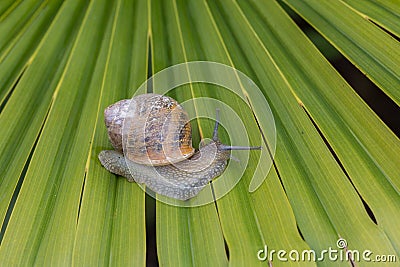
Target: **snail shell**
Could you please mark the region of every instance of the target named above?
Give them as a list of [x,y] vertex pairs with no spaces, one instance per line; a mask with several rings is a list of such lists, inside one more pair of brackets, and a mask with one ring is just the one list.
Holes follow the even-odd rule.
[[[187,112],[180,106],[176,100],[166,96],[154,94],[139,95],[129,100],[122,100],[108,107],[104,112],[105,118],[105,122],[108,132],[109,138],[115,150],[122,152],[124,149],[126,158],[136,163],[154,166],[166,165],[184,160],[190,157],[194,154],[195,150],[192,146],[191,126]],[[127,141],[124,148],[122,142],[124,137]],[[127,133],[123,138],[123,129]]]

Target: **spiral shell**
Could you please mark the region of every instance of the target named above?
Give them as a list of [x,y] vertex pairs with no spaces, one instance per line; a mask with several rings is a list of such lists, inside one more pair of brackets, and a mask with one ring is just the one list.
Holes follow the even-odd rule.
[[189,122],[188,115],[178,103],[176,100],[166,96],[154,94],[143,94],[130,99],[122,100],[106,108],[104,114],[109,138],[115,150],[122,152],[123,150],[127,159],[140,164],[156,166],[165,165],[182,161],[193,155],[195,151],[192,145],[191,127]]

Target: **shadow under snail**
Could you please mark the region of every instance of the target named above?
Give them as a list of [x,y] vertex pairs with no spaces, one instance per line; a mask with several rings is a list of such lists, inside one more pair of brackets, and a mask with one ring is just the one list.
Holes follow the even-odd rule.
[[197,152],[192,146],[191,128],[186,111],[180,106],[176,100],[166,96],[154,94],[143,94],[130,99],[121,100],[106,108],[104,112],[105,122],[108,132],[109,139],[115,150],[102,150],[98,156],[101,163],[107,170],[115,174],[126,177],[129,182],[136,182],[145,185],[156,193],[181,200],[187,200],[197,195],[209,182],[223,173],[227,165],[227,161],[230,157],[230,150],[244,150],[261,149],[261,147],[243,147],[223,145],[218,138],[218,128],[219,124],[218,111],[212,139],[210,143],[201,146]]

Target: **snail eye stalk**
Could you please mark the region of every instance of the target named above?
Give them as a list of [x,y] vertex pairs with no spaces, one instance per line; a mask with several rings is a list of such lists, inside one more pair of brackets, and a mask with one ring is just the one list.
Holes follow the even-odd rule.
[[216,110],[216,120],[213,133],[213,138],[212,136],[213,141],[218,141],[218,135],[219,119],[220,119],[219,117],[219,113],[220,111],[218,107]]
[[240,146],[233,146],[221,145],[220,148],[222,150],[261,150],[261,146],[254,147]]
[[[233,146],[221,145],[220,148],[222,150],[261,150],[261,146],[254,147],[238,146]],[[220,116],[219,117],[220,110],[218,107],[216,110],[216,120],[213,133],[213,141],[218,141],[218,131]]]

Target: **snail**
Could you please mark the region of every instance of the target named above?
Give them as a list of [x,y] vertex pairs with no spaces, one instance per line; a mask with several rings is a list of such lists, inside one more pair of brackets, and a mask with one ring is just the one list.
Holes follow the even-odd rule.
[[261,147],[240,147],[224,145],[218,139],[219,116],[218,111],[213,134],[212,141],[205,145],[201,145],[197,152],[192,146],[191,128],[186,111],[179,105],[177,101],[167,96],[155,94],[142,94],[131,99],[121,100],[106,108],[104,113],[109,139],[115,150],[104,150],[99,153],[98,157],[102,165],[109,171],[115,174],[126,177],[128,181],[144,184],[155,193],[181,200],[187,200],[197,195],[209,182],[223,173],[227,165],[227,161],[230,157],[230,150],[244,150],[261,149]]

